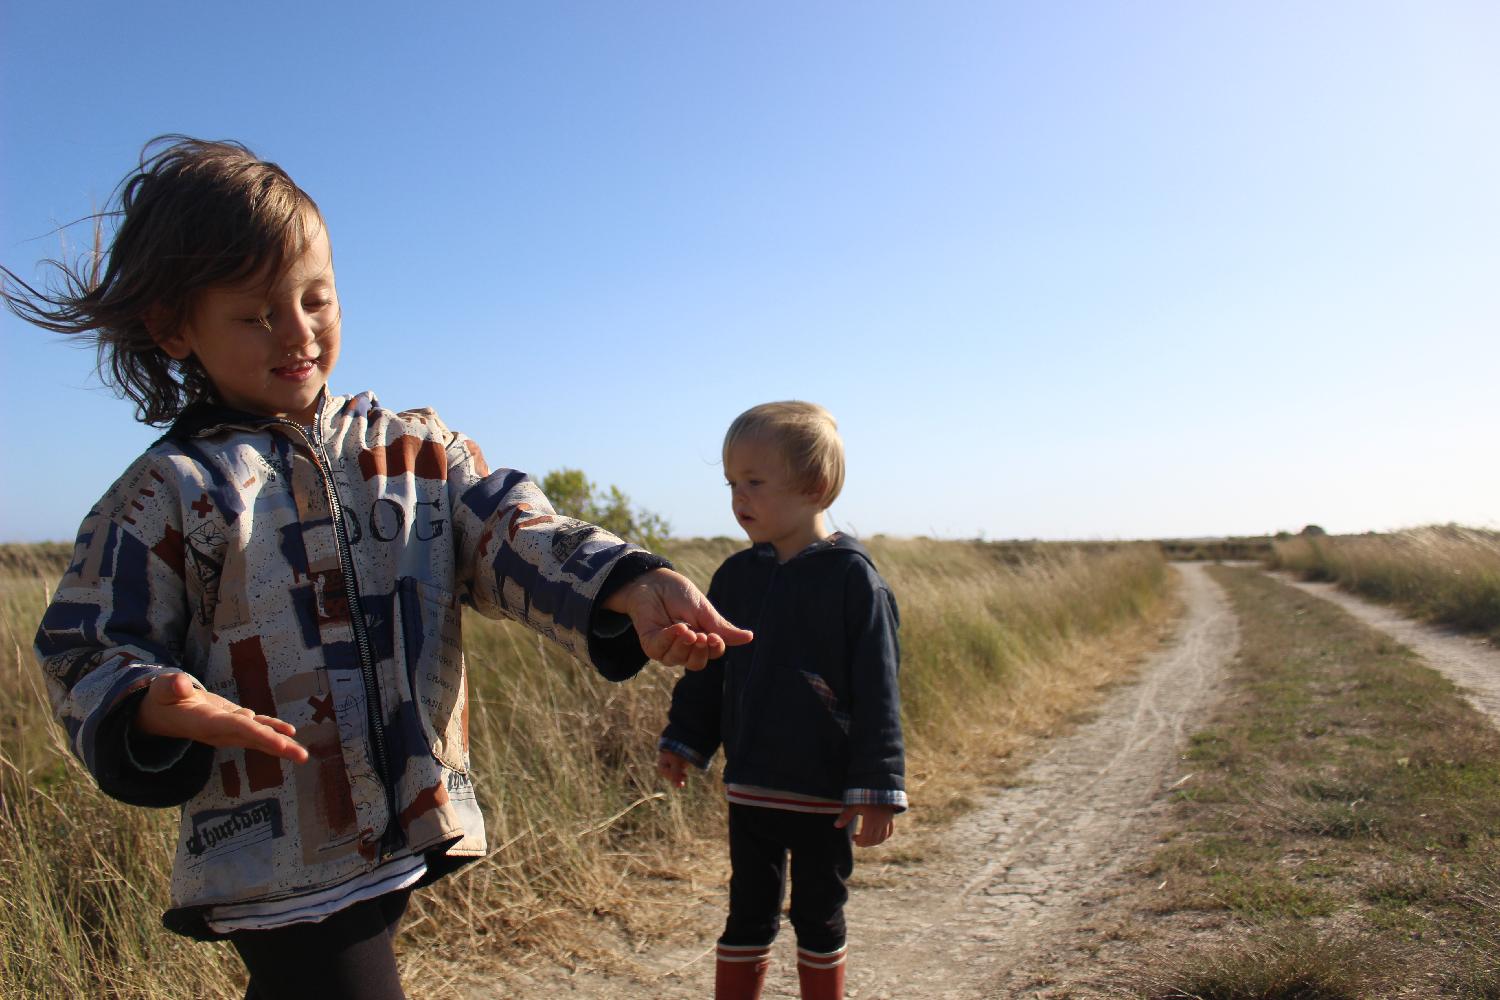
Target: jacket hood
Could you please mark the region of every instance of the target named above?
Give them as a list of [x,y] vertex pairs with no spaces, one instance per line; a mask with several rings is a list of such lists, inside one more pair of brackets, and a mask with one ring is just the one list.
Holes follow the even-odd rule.
[[[863,559],[873,567],[874,561],[863,545],[851,536],[842,532],[835,532],[827,537],[811,544],[796,554],[787,562],[839,553],[855,555]],[[776,550],[770,542],[756,544],[752,549],[758,557],[776,559]]]

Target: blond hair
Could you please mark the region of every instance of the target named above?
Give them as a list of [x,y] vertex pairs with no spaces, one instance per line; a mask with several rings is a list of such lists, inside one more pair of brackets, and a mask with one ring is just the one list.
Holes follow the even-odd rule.
[[757,405],[739,415],[731,424],[724,438],[722,457],[727,466],[730,450],[739,442],[753,439],[766,442],[778,450],[795,485],[800,491],[813,495],[821,508],[828,508],[841,493],[845,472],[843,445],[838,433],[836,421],[826,409],[816,404],[802,401],[780,401]]

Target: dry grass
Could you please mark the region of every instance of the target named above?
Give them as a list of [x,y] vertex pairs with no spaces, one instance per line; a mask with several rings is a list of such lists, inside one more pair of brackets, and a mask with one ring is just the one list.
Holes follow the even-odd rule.
[[[465,635],[473,685],[474,767],[493,845],[490,857],[418,896],[402,938],[404,974],[428,995],[441,995],[443,970],[456,955],[514,961],[538,954],[598,957],[600,932],[645,941],[680,924],[722,876],[722,799],[714,781],[694,781],[684,792],[664,795],[654,776],[654,749],[673,675],[656,667],[624,686],[604,683],[515,625],[470,618]],[[233,997],[242,989],[237,960],[225,946],[201,946],[166,934],[156,922],[166,903],[174,813],[124,807],[101,796],[61,746],[30,651],[31,635],[61,565],[56,549],[0,546],[0,788],[0,892],[10,904],[0,911],[0,977],[6,996]],[[951,814],[976,775],[1089,699],[1094,688],[1120,671],[1123,658],[1094,655],[1106,645],[1138,646],[1163,615],[1166,573],[1157,548],[1151,545],[1080,548],[875,539],[869,545],[901,604],[905,707],[915,816]],[[738,542],[720,539],[674,543],[667,553],[701,585]]]
[[1500,532],[1449,525],[1418,528],[1385,535],[1333,536],[1303,535],[1274,542],[1270,566],[1299,573],[1304,579],[1333,581],[1348,590],[1401,606],[1429,620],[1500,637]]

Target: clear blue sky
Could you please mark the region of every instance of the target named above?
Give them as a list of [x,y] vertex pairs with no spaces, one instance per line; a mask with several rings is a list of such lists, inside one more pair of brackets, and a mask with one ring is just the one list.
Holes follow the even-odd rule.
[[[1120,538],[1294,530],[1311,521],[1344,532],[1444,521],[1500,526],[1500,6],[1490,2],[664,3],[8,3],[0,15],[0,261],[30,278],[60,247],[55,229],[103,204],[149,137],[164,132],[238,138],[282,165],[322,204],[333,237],[346,336],[335,389],[375,389],[388,406],[430,405],[482,443],[491,462],[534,472],[576,466],[668,518],[680,534],[736,534],[717,460],[722,428],[744,407],[774,398],[812,398],[840,418],[851,465],[834,523],[856,532],[963,537]],[[10,427],[0,451],[0,540],[70,538],[89,505],[155,435],[91,378],[92,356],[6,315],[0,318],[0,382]]]

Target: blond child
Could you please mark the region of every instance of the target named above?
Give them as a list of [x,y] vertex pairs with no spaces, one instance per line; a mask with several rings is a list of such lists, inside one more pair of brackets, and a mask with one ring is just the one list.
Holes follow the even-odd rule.
[[823,514],[840,492],[844,477],[843,449],[834,420],[824,408],[802,401],[755,406],[734,420],[723,442],[723,461],[735,517],[754,546],[728,557],[712,578],[708,600],[755,632],[755,641],[678,680],[659,748],[658,769],[673,785],[682,787],[689,763],[704,768],[719,747],[724,747],[731,869],[729,917],[718,945],[714,995],[721,1000],[749,1000],[759,996],[777,931],[790,856],[791,920],[797,936],[800,995],[807,1000],[833,1000],[843,995],[846,947],[845,902],[853,863],[851,843],[871,847],[891,836],[894,815],[907,807],[898,685],[898,615],[894,598],[864,548],[849,535],[828,532]]
[[278,167],[237,144],[163,136],[119,189],[119,221],[102,270],[62,270],[63,289],[41,293],[5,270],[7,305],[32,323],[95,341],[105,377],[137,404],[139,419],[169,430],[129,467],[84,520],[71,563],[37,633],[36,651],[70,745],[105,792],[130,804],[182,807],[167,928],[199,939],[229,938],[249,969],[248,997],[384,1000],[404,997],[391,944],[410,892],[486,854],[486,839],[468,762],[468,689],[460,639],[461,606],[526,623],[615,681],[633,676],[649,658],[694,669],[751,635],[732,626],[662,560],[596,527],[558,515],[525,474],[488,467],[478,447],[427,410],[386,410],[372,394],[334,395],[327,384],[345,343],[328,235],[318,206]]

